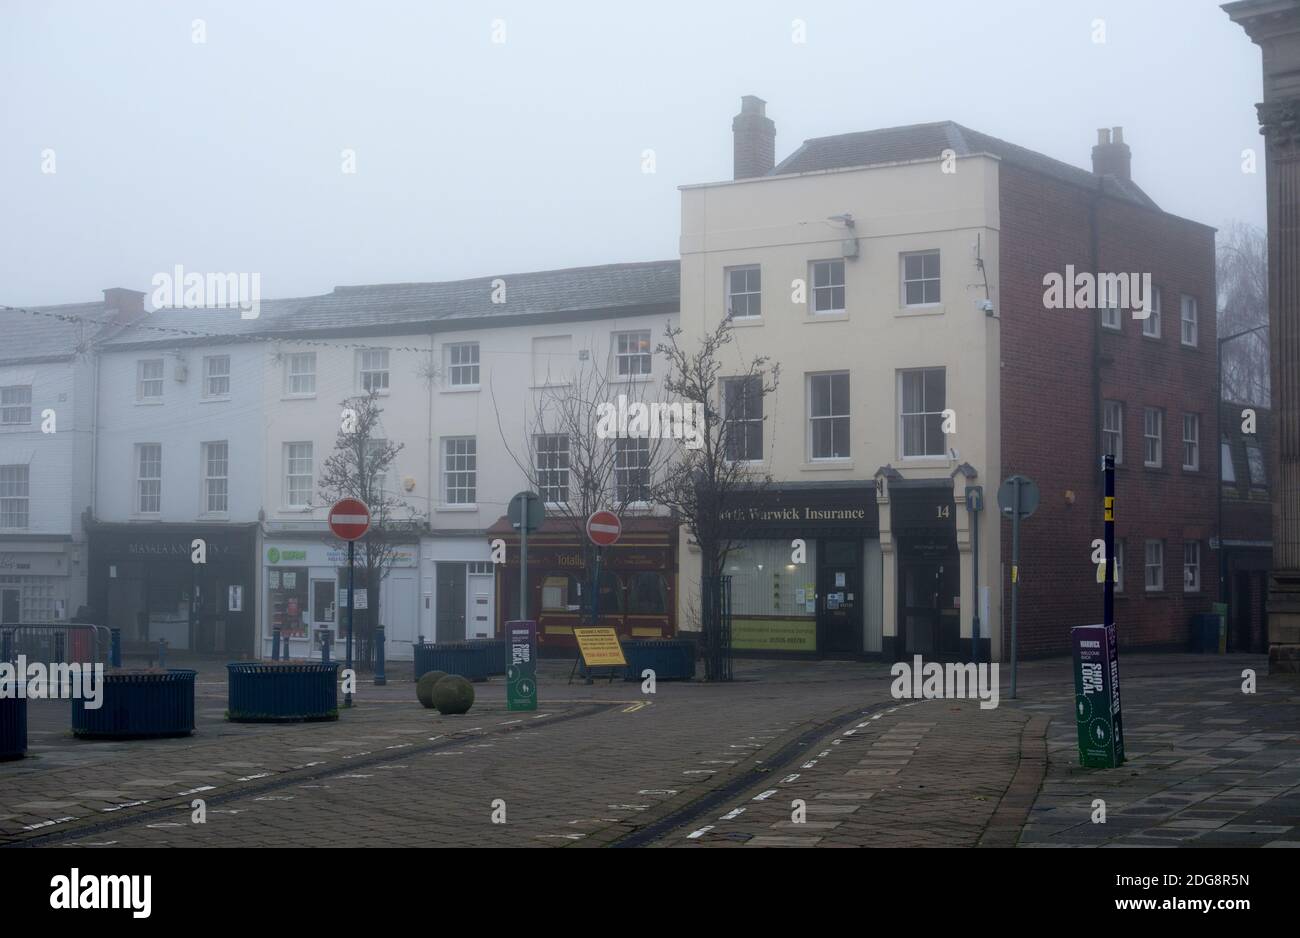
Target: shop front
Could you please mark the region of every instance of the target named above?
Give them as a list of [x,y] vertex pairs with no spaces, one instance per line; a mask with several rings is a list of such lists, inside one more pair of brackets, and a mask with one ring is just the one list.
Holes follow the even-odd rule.
[[[318,656],[322,641],[330,641],[332,656],[337,656],[346,650],[347,626],[346,616],[349,575],[346,546],[315,533],[310,537],[268,539],[262,544],[263,586],[260,645],[260,656],[270,658],[273,649],[275,628],[280,630],[281,653],[298,659]],[[377,619],[365,583],[362,551],[358,549],[355,574],[357,631],[373,620],[385,626],[386,656],[393,659],[410,659],[418,629],[417,592],[419,547],[414,544],[395,546],[381,583]]]
[[76,615],[79,606],[84,605],[86,585],[82,556],[84,547],[69,540],[0,540],[0,624],[63,622]]
[[143,525],[103,523],[89,526],[90,579],[89,600],[92,622],[120,629],[124,643],[165,642],[174,650],[236,658],[251,657],[256,651],[252,595],[256,581],[257,525]]
[[[634,517],[623,519],[623,533],[616,545],[603,549],[599,579],[598,626],[614,628],[622,639],[657,639],[677,636],[677,525],[666,518]],[[573,628],[591,624],[583,615],[585,592],[591,588],[592,572],[588,570],[585,538],[568,519],[548,518],[539,531],[528,536],[528,610],[537,621],[539,649],[543,654],[568,655],[575,651]],[[496,606],[498,611],[496,636],[504,635],[504,621],[520,618],[520,555],[518,534],[504,517],[487,530],[488,540],[499,538],[506,544],[506,562],[498,567]]]
[[770,488],[726,512],[730,535],[735,545],[725,560],[724,573],[731,577],[732,647],[736,654],[790,654],[814,657],[857,657],[881,652],[882,567],[874,489],[870,486],[821,484]]

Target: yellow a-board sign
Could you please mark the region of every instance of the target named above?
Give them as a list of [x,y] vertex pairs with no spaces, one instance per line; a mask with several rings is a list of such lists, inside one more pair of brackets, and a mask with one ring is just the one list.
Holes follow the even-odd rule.
[[585,665],[590,667],[626,666],[627,662],[623,654],[615,629],[606,627],[596,628],[575,628],[573,633]]

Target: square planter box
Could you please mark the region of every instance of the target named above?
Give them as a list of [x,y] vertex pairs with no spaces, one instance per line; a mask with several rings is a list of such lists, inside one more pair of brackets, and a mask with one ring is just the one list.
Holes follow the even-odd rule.
[[280,722],[338,720],[337,687],[338,663],[228,663],[228,699],[227,718],[234,722]]
[[74,735],[81,738],[146,738],[190,735],[194,728],[194,709],[195,671],[185,669],[105,671],[101,706],[97,709],[87,708],[85,699],[72,699],[71,723]]

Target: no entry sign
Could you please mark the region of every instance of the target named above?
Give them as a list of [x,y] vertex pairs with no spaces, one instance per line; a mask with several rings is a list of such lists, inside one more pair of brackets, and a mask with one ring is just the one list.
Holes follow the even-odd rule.
[[329,512],[328,521],[330,529],[335,536],[346,541],[353,541],[363,536],[370,526],[370,514],[367,506],[358,499],[346,498],[335,503]]
[[617,542],[621,534],[621,522],[617,515],[609,511],[602,510],[592,514],[587,521],[586,528],[589,539],[597,546],[610,546]]

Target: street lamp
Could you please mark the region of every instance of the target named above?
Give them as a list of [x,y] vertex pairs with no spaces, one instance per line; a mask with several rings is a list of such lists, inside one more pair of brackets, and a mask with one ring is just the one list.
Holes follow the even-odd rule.
[[[1218,477],[1215,481],[1217,494],[1217,522],[1216,526],[1218,563],[1218,598],[1220,603],[1226,603],[1226,571],[1227,561],[1223,535],[1223,511],[1222,434],[1221,432],[1218,449],[1219,456],[1216,462],[1218,469]],[[1216,415],[1215,426],[1219,429],[1222,401],[1222,354],[1224,343],[1268,329],[1268,324],[1264,323],[1254,327],[1216,339]]]

